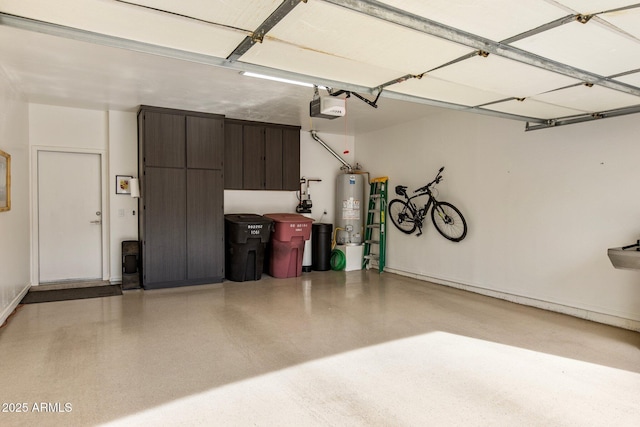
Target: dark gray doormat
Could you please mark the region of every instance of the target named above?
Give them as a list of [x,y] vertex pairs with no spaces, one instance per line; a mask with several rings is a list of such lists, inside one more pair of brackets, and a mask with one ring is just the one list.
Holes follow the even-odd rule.
[[68,289],[48,290],[40,290],[36,291],[30,290],[25,296],[21,302],[21,304],[26,304],[48,302],[69,300],[104,297],[115,296],[122,295],[121,285],[108,285],[106,286],[99,286]]

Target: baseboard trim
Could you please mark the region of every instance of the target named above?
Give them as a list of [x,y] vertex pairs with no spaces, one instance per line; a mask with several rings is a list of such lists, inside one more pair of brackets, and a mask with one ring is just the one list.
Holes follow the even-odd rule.
[[28,283],[23,289],[5,309],[0,314],[0,326],[4,325],[5,322],[13,312],[18,306],[24,297],[28,292],[31,286]]
[[623,318],[616,316],[568,306],[560,304],[493,290],[476,286],[404,271],[391,268],[385,267],[385,271],[403,276],[463,290],[523,305],[534,307],[575,317],[599,323],[634,331],[640,332],[640,321]]

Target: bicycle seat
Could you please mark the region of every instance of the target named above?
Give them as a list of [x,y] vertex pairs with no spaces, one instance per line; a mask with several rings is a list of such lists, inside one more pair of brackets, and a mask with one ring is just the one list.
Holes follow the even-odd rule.
[[399,185],[395,187],[395,193],[401,196],[405,196],[406,194],[406,192],[407,186]]

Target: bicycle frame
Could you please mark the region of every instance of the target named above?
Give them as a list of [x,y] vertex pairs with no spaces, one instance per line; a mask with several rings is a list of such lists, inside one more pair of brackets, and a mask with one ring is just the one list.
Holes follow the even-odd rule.
[[[407,207],[409,207],[411,211],[414,222],[418,229],[418,234],[415,236],[419,236],[422,234],[422,230],[423,222],[429,210],[437,201],[433,195],[430,189],[423,192],[410,197],[405,192],[404,197],[407,203]],[[418,209],[417,205],[412,200],[423,196],[428,196],[428,199],[424,205],[424,208]]]

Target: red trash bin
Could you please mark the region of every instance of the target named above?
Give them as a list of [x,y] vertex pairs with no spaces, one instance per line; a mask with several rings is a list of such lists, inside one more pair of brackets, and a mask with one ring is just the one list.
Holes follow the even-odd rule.
[[274,230],[270,242],[269,274],[274,277],[279,278],[284,278],[301,276],[302,272],[303,253],[304,249],[305,241],[309,240],[312,228],[311,224],[313,220],[302,215],[289,213],[274,213],[262,215],[274,221]]

